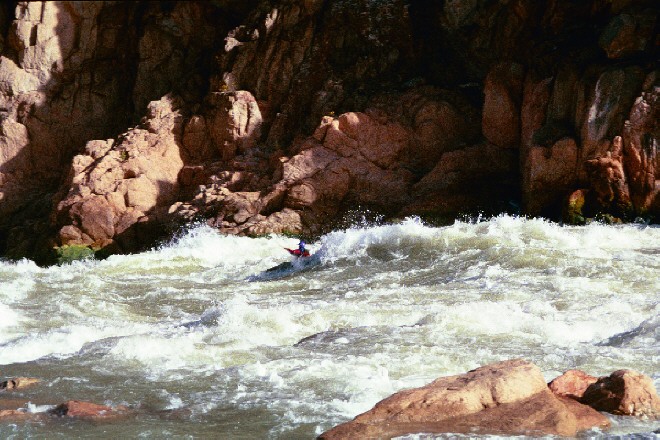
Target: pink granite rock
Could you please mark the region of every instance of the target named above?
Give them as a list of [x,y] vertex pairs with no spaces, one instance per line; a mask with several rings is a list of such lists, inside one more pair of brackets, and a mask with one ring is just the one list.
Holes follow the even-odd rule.
[[429,384],[420,388],[401,391],[381,401],[372,409],[343,424],[324,433],[318,438],[326,440],[337,439],[386,438],[414,433],[469,433],[505,435],[550,435],[575,436],[579,431],[595,427],[606,428],[610,424],[606,418],[590,408],[571,400],[565,401],[553,395],[548,388],[538,367],[523,360],[509,360],[485,366],[462,375],[440,378]]
[[629,415],[652,418],[656,419],[660,417],[660,399],[650,377],[631,370],[619,370],[614,372],[609,376],[600,377],[598,381],[588,387],[584,393],[580,401],[599,411],[606,411],[614,414]]

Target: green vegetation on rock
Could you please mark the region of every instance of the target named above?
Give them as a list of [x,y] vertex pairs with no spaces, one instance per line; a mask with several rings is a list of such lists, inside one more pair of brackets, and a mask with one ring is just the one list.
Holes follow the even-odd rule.
[[87,246],[77,245],[65,245],[60,247],[56,247],[55,249],[57,264],[59,265],[73,262],[74,261],[94,258],[95,254],[94,250]]
[[563,216],[564,222],[571,225],[584,225],[586,222],[586,218],[584,214],[585,196],[585,191],[580,191],[579,190],[571,194],[566,204]]

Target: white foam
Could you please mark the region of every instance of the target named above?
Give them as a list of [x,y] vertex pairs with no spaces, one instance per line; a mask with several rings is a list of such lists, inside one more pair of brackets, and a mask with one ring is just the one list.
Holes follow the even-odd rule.
[[34,288],[36,277],[43,271],[30,260],[21,260],[17,262],[8,262],[0,261],[0,300],[3,300],[10,304],[16,301],[20,301],[27,297]]
[[29,413],[44,413],[56,407],[54,406],[56,405],[37,405],[30,402],[29,401],[26,405],[26,412]]
[[189,367],[199,365],[212,364],[217,360],[211,349],[207,350],[203,349],[203,334],[196,332],[184,332],[176,336],[152,334],[148,335],[133,335],[122,338],[112,347],[109,354],[116,357],[118,361],[125,362],[137,361],[148,367],[154,372],[159,373],[165,370],[174,370],[188,366]]
[[[22,314],[20,314],[14,310],[4,304],[0,303],[0,307],[2,318],[0,321],[0,331],[4,333],[8,331],[12,327],[17,327],[25,319]],[[2,342],[4,338],[2,333],[0,333],[0,342]]]
[[420,242],[438,235],[438,229],[425,226],[418,218],[409,218],[401,223],[363,228],[353,228],[342,231],[331,232],[320,239],[320,251],[323,258],[332,261],[342,258],[354,259],[360,257],[364,257],[368,248],[372,246],[386,246],[400,252],[401,247]]
[[0,352],[0,365],[5,365],[15,363],[32,361],[50,355],[68,355],[77,352],[85,343],[100,339],[106,335],[105,333],[96,329],[91,327],[75,326],[43,332],[34,332],[28,336],[21,337],[10,342],[4,343]]
[[[28,262],[14,264],[0,263],[0,282],[14,285],[11,296],[0,292],[0,302],[10,311],[0,323],[1,335],[14,335],[0,342],[0,364],[37,360],[48,372],[50,357],[86,356],[80,367],[115,375],[126,373],[146,382],[156,379],[168,381],[168,391],[154,397],[167,409],[187,408],[216,417],[213,409],[221,405],[269,411],[277,420],[268,435],[284,438],[290,430],[305,424],[331,425],[371,408],[377,401],[399,389],[422,385],[440,376],[460,373],[483,364],[512,357],[526,357],[549,370],[576,367],[597,375],[593,368],[636,368],[660,381],[656,355],[660,342],[656,317],[660,308],[660,228],[604,226],[564,227],[541,220],[500,216],[484,222],[460,222],[436,229],[411,218],[399,224],[352,228],[327,234],[311,245],[323,263],[279,280],[250,283],[245,278],[291,258],[282,247],[296,247],[296,239],[275,235],[258,238],[224,236],[205,226],[194,228],[167,244],[149,252],[42,269]],[[190,392],[181,381],[205,382],[205,392]],[[74,382],[84,392],[90,385]]]

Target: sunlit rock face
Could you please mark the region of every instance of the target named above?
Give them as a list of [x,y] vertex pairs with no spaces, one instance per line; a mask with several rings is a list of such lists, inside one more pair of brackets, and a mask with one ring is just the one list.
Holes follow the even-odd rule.
[[517,359],[495,363],[478,368],[462,375],[442,377],[422,387],[400,391],[379,402],[370,410],[357,416],[353,420],[337,426],[318,436],[322,440],[340,439],[387,438],[419,433],[478,433],[482,435],[548,435],[575,436],[578,432],[593,428],[607,428],[610,424],[607,418],[586,405],[582,405],[571,399],[558,398],[548,388],[538,367],[529,362]]
[[69,191],[55,209],[56,221],[65,225],[60,229],[58,239],[62,244],[89,245],[95,248],[117,245],[116,241],[123,242],[126,249],[145,240],[135,230],[136,224],[156,220],[159,215],[159,208],[177,199],[178,191],[178,175],[184,164],[180,155],[182,117],[179,111],[180,102],[167,96],[151,103],[143,127],[130,130],[122,137],[121,142],[108,141],[91,141],[86,146],[85,153],[74,157],[67,184]]
[[626,220],[656,220],[660,214],[658,140],[658,73],[654,69],[654,27],[659,15],[653,1],[613,2],[598,0],[568,5],[525,1],[492,4],[472,1],[433,3],[390,0],[381,2],[323,1],[251,2],[5,2],[0,9],[2,40],[0,71],[0,251],[12,257],[35,256],[54,246],[80,244],[123,251],[139,250],[180,223],[202,220],[228,233],[260,234],[276,232],[315,234],[333,226],[346,211],[369,208],[392,218],[416,214],[435,221],[448,221],[457,215],[508,210],[560,220],[576,190],[585,198],[574,218],[588,219],[603,214]]
[[27,256],[38,257],[42,250],[56,244],[55,238],[61,228],[68,225],[53,221],[60,200],[72,187],[58,188],[69,174],[74,156],[84,153],[87,142],[104,139],[118,144],[117,137],[136,125],[147,112],[147,104],[173,91],[188,104],[194,105],[202,100],[208,88],[208,73],[217,35],[224,35],[245,12],[240,12],[250,4],[233,5],[233,15],[222,14],[225,7],[213,7],[207,2],[185,2],[165,4],[150,2],[100,2],[5,2],[0,9],[0,28],[2,32],[2,52],[0,58],[0,115],[3,121],[0,138],[0,252],[16,257]]

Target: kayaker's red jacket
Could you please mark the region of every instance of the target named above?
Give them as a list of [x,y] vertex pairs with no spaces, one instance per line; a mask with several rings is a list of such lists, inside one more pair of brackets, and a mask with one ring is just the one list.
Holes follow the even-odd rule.
[[301,251],[298,249],[291,249],[285,248],[290,254],[298,257],[302,256],[305,257],[311,256],[308,250],[305,250],[304,253],[303,252],[301,256]]

